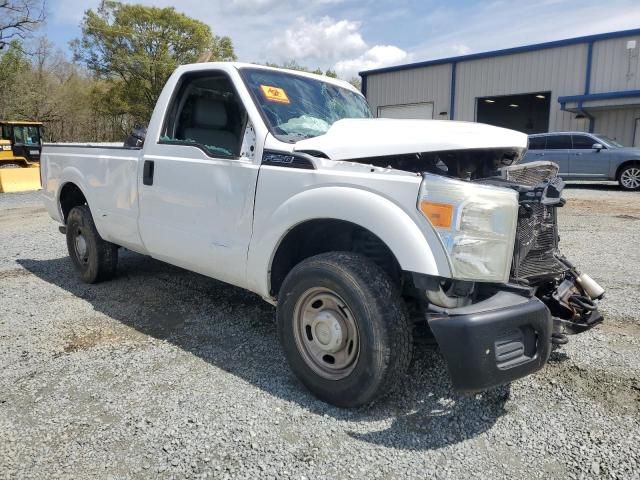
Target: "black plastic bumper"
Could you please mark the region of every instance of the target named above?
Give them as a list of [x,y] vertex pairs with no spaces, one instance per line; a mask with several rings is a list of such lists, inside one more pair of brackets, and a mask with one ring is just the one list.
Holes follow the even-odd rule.
[[454,388],[461,391],[478,391],[506,383],[525,376],[542,368],[548,359],[551,348],[551,338],[553,323],[549,309],[536,297],[531,298],[506,291],[502,291],[486,300],[467,307],[446,310],[444,313],[430,314],[428,322],[448,366]]

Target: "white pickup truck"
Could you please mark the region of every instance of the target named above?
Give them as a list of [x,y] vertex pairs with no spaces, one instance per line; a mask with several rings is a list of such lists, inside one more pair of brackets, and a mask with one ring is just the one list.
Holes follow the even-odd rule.
[[474,392],[522,377],[543,367],[553,345],[567,342],[566,334],[583,332],[603,320],[596,307],[604,292],[589,276],[582,274],[559,252],[556,208],[564,204],[556,164],[545,162],[517,165],[528,147],[526,134],[480,124],[448,121],[374,119],[363,96],[346,82],[308,74],[239,63],[207,63],[179,67],[168,81],[158,101],[145,137],[137,147],[105,147],[86,145],[45,145],[42,154],[43,199],[51,217],[62,225],[71,259],[85,283],[111,279],[116,272],[118,249],[122,247],[255,292],[276,306],[280,341],[293,371],[316,396],[338,406],[362,405],[391,390],[410,364],[414,326],[428,326],[446,361],[455,389]]

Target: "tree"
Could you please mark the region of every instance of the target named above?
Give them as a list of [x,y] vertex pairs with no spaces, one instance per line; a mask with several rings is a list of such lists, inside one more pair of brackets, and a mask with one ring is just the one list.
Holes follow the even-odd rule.
[[115,97],[114,102],[126,108],[128,113],[141,122],[148,122],[156,102],[167,79],[178,65],[200,61],[235,60],[235,56],[231,40],[227,37],[214,36],[208,25],[178,12],[173,8],[162,8],[123,4],[115,1],[105,0],[97,10],[86,10],[82,24],[82,38],[73,42],[74,56],[99,78],[108,82],[108,94]]
[[25,39],[38,25],[44,21],[45,9],[44,0],[0,0],[0,51],[13,41]]
[[356,76],[353,76],[349,81],[349,83],[353,85],[356,89],[361,90],[362,88],[362,81],[360,77]]
[[0,118],[8,118],[14,116],[19,105],[22,96],[20,86],[21,80],[26,75],[30,73],[30,63],[23,51],[21,43],[14,39],[3,52],[0,58],[0,84],[2,87],[0,95]]
[[[0,53],[0,118],[4,119],[41,121],[45,123],[45,141],[122,141],[131,130],[134,122],[124,106],[108,98],[110,86],[104,80],[97,80],[76,64],[70,62],[60,50],[54,48],[50,42],[41,38],[34,41],[25,46],[14,39],[7,48]],[[25,55],[25,49],[32,53]]]

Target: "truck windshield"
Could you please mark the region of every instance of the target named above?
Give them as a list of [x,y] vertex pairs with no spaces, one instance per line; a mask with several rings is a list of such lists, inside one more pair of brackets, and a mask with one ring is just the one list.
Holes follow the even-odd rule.
[[14,125],[13,130],[14,142],[15,144],[36,145],[40,145],[40,134],[39,127],[35,126],[21,125]]
[[251,92],[271,132],[280,140],[293,143],[299,140],[324,135],[335,121],[347,118],[372,118],[371,111],[363,96],[350,90],[319,80],[289,73],[269,70],[245,68],[241,70],[244,81]]

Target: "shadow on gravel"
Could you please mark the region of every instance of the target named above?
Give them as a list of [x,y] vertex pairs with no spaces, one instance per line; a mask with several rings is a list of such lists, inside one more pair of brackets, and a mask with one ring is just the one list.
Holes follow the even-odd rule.
[[[348,410],[333,407],[313,398],[289,371],[278,342],[274,319],[275,309],[257,296],[235,287],[129,252],[121,252],[117,278],[110,282],[88,286],[79,280],[68,257],[48,260],[18,259],[20,265],[41,279],[91,303],[94,309],[144,334],[169,342],[217,367],[235,375],[276,397],[293,402],[318,415],[327,415],[340,421],[347,434],[363,441],[388,447],[415,450],[439,448],[472,438],[489,429],[505,411],[504,407],[510,392],[509,387],[501,387],[478,395],[464,396],[453,393],[444,362],[436,348],[426,345],[416,345],[408,377],[396,393],[386,400],[363,408]],[[379,431],[363,433],[360,423],[391,419],[389,427]],[[73,337],[69,344],[93,346],[93,342]],[[67,352],[77,351],[70,347]]]

